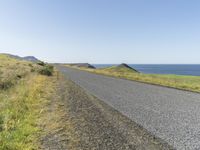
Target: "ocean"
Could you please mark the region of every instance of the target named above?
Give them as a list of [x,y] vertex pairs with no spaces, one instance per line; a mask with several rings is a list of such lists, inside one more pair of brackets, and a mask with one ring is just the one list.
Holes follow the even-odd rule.
[[[185,75],[196,76],[200,76],[200,64],[193,65],[189,64],[180,65],[174,64],[141,64],[130,64],[128,65],[142,73],[153,74],[168,74]],[[99,68],[108,67],[117,64],[92,64],[96,67]]]

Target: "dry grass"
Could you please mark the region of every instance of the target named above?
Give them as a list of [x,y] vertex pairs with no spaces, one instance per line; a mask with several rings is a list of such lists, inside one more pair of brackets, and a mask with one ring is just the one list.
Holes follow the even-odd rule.
[[15,59],[3,54],[0,54],[0,89],[6,89],[13,85],[20,79],[26,76],[28,73],[33,72],[39,69],[40,67],[40,66],[34,63],[29,62]]
[[44,149],[68,149],[73,150],[79,142],[79,137],[78,137],[74,127],[74,122],[72,121],[72,117],[69,112],[69,110],[68,103],[66,103],[69,95],[67,87],[68,87],[68,83],[64,78],[63,76],[59,74],[59,78],[55,79],[55,76],[52,81],[54,81],[54,94],[50,101],[49,100],[46,106],[45,105],[45,110],[41,118],[40,119],[40,125],[42,128],[43,132],[41,140],[41,148]]

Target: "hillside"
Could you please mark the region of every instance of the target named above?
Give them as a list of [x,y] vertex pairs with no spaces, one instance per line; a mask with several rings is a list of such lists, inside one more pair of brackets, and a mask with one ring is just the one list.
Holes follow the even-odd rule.
[[[54,85],[53,80],[54,78],[42,74],[51,67],[47,67],[50,65],[44,64],[39,64],[27,61],[14,58],[4,54],[0,54],[0,150],[9,150],[13,149],[17,150],[28,149],[38,149],[37,140],[41,130],[38,125],[38,119],[42,116],[42,111],[47,102],[48,98],[51,97],[51,92]],[[48,83],[48,87],[46,86]]]
[[22,59],[33,62],[37,62],[40,61],[40,60],[33,56],[24,56],[26,57],[22,57]]
[[1,54],[0,52],[0,55],[6,55],[12,58],[18,59],[19,60],[23,60],[33,62],[39,62],[40,60],[33,56],[29,56],[21,57],[20,56],[11,54],[3,53]]
[[16,59],[7,55],[1,54],[0,57],[0,88],[3,89],[7,88],[12,85],[20,79],[24,77],[28,74],[37,70],[41,68],[41,66],[37,65],[37,64],[29,62],[22,60]]
[[138,73],[138,71],[126,64],[122,63],[122,64],[115,66],[108,67],[99,69],[99,70],[107,72],[118,73],[124,73],[127,72],[125,73],[129,72],[134,73]]

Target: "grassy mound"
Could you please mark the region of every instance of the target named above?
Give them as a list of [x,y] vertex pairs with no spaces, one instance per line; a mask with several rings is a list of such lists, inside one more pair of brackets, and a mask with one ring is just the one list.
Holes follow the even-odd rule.
[[104,72],[117,73],[138,73],[138,71],[125,64],[121,64],[117,66],[113,66],[99,69],[97,70],[100,70]]
[[34,64],[35,63],[27,62],[22,60],[18,60],[10,57],[10,56],[2,54],[0,54],[0,85],[0,89],[6,89],[13,85],[20,79],[25,77],[25,76],[31,72],[33,72],[39,68],[38,65]]
[[[44,75],[52,75],[53,71],[53,67],[44,63],[44,66],[42,66],[36,63],[34,63],[27,61],[16,59],[5,54],[0,54],[0,89],[7,89],[18,82],[20,78],[21,79],[22,79],[29,74],[34,72],[38,72]],[[41,71],[42,69],[43,71],[43,72]]]

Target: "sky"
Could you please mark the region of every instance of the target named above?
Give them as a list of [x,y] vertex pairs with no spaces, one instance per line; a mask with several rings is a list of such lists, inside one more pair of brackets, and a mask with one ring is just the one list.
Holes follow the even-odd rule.
[[100,64],[105,64],[109,63],[114,64],[122,63],[137,64],[200,64],[200,0],[0,0],[0,53],[9,53],[22,56],[31,55],[35,56],[42,60],[49,62],[84,62]]

